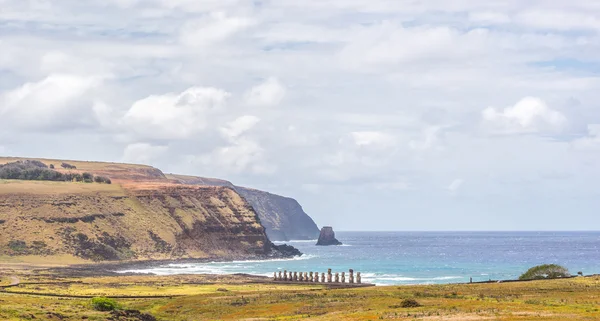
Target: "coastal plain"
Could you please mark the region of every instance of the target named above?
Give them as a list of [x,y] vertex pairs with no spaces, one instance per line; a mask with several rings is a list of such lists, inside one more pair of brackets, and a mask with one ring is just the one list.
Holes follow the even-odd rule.
[[[243,275],[181,275],[165,276],[143,275],[96,275],[66,268],[39,268],[4,264],[0,269],[0,285],[7,286],[16,280],[20,284],[0,289],[0,320],[147,320],[140,317],[120,317],[108,312],[95,311],[91,303],[93,297],[114,297],[122,310],[139,311],[139,315],[150,316],[160,320],[401,320],[600,320],[600,276],[580,277],[568,279],[497,283],[397,286],[335,289],[323,284],[279,284],[266,277]],[[403,301],[411,298],[421,306],[404,308]]]

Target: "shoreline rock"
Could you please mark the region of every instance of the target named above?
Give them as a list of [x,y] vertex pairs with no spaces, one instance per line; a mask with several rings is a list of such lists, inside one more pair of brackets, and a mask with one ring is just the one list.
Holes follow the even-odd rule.
[[342,245],[342,242],[338,241],[335,237],[335,232],[334,232],[332,227],[328,226],[326,226],[321,229],[320,233],[319,238],[316,245],[319,246],[341,245]]

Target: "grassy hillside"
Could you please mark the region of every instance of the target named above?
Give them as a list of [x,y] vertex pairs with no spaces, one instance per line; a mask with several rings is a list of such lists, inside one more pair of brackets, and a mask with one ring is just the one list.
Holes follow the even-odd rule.
[[[34,257],[45,256],[49,262],[70,257],[75,262],[82,261],[167,259],[180,258],[240,258],[280,254],[268,240],[254,210],[235,190],[227,187],[186,185],[166,178],[160,170],[141,165],[54,160],[40,159],[47,165],[53,164],[56,169],[63,172],[87,172],[112,178],[113,184],[9,180],[0,180],[0,258],[27,261]],[[0,163],[15,162],[15,158],[1,158]],[[77,169],[59,168],[61,163],[67,163]]]
[[[266,279],[238,276],[187,275],[173,276],[63,277],[42,272],[19,275],[6,270],[5,274],[20,276],[22,284],[0,293],[0,320],[13,320],[33,319],[40,320],[82,320],[107,320],[111,313],[94,311],[88,298],[98,296],[113,296],[123,309],[136,310],[153,316],[158,320],[352,320],[360,321],[375,320],[589,320],[597,320],[600,314],[600,277],[595,277],[511,283],[401,286],[376,287],[352,289],[328,289],[322,285],[288,285],[268,283]],[[421,306],[403,308],[403,301],[413,299]]]

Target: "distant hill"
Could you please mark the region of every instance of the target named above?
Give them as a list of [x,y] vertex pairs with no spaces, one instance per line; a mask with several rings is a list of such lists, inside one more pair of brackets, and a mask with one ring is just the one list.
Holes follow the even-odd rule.
[[0,180],[0,257],[23,258],[45,256],[50,263],[53,259],[80,261],[134,260],[193,258],[229,258],[234,259],[268,257],[284,257],[295,253],[288,248],[275,246],[269,240],[252,206],[233,187],[202,184],[186,184],[176,179],[170,179],[158,169],[143,165],[26,158],[0,158],[0,165],[21,160],[36,160],[60,173],[72,175],[86,173],[109,178],[113,184],[102,184],[66,181],[15,180]]
[[228,181],[219,179],[190,176],[167,174],[168,178],[187,184],[214,186],[224,186],[233,188],[249,202],[258,214],[262,225],[265,227],[267,235],[271,241],[306,240],[316,240],[319,236],[320,230],[310,216],[306,214],[299,203],[294,199],[258,190],[237,186]]

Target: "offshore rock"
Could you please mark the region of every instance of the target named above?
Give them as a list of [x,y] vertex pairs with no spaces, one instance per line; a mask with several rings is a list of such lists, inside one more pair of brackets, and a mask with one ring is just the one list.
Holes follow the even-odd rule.
[[302,254],[298,249],[292,246],[285,244],[281,244],[283,245],[273,245],[275,251],[273,252],[277,253],[277,256],[280,257],[284,258],[297,256],[301,256]]
[[320,234],[318,241],[316,245],[321,246],[338,245],[342,245],[342,243],[338,241],[335,237],[335,234],[332,227],[326,226],[321,229]]

